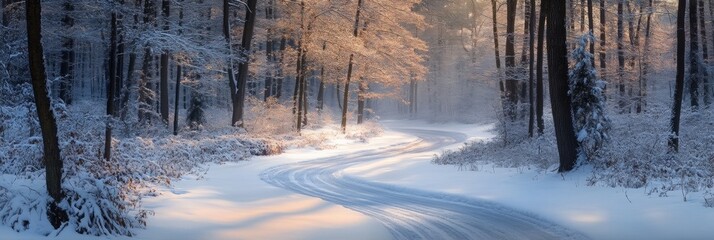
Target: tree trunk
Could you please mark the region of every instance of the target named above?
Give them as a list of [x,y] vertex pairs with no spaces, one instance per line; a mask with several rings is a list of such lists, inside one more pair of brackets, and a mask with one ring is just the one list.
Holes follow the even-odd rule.
[[131,88],[134,84],[134,67],[135,69],[137,54],[136,56],[135,50],[132,50],[129,55],[129,58],[125,83],[125,87],[122,91],[121,106],[120,104],[122,110],[121,115],[121,119],[124,120],[127,114],[128,110],[128,105],[130,92],[129,92]]
[[[705,18],[704,5],[705,5],[704,0],[697,0],[699,3],[699,23],[701,27],[701,31],[700,29],[702,47],[703,67],[705,63],[708,63],[708,41],[706,31],[707,26]],[[705,107],[709,107],[711,99],[710,93],[709,78],[709,72],[705,67],[702,71],[702,97]]]
[[601,75],[604,75],[606,72],[606,65],[607,67],[606,60],[606,10],[605,6],[606,0],[600,0],[600,51],[599,49]]
[[[630,3],[626,3],[627,7],[628,32],[630,43],[630,52],[628,57],[630,70],[634,72],[637,58],[634,53],[639,51],[639,34],[641,26],[641,19],[642,5],[640,5],[640,13],[636,14],[632,9]],[[627,81],[628,93],[628,114],[632,111],[630,106],[632,99],[634,99],[633,93],[634,83],[631,81]],[[635,107],[638,113],[641,108],[639,104],[639,100],[635,102]],[[638,16],[637,28],[635,30],[634,23],[634,16]]]
[[232,119],[230,125],[234,126],[238,120],[238,112],[239,110],[237,101],[238,89],[238,84],[235,79],[233,68],[234,65],[232,56],[233,54],[231,39],[230,34],[230,24],[229,20],[230,16],[230,7],[229,0],[223,0],[223,12],[222,27],[224,38],[226,42],[226,46],[229,51],[229,55],[227,63],[227,72],[229,85],[230,95],[232,107]]
[[[592,0],[587,0],[587,6],[588,24],[588,28],[590,33],[594,35],[594,31],[593,10],[593,5]],[[594,41],[590,41],[589,50],[594,59],[595,54]],[[595,62],[593,58],[592,65],[594,69],[595,67]]]
[[684,84],[685,64],[685,44],[686,40],[685,29],[686,0],[679,0],[677,18],[677,61],[676,76],[675,89],[671,121],[670,120],[671,133],[668,143],[670,152],[678,152],[679,148],[679,139],[680,121],[682,100]]
[[73,37],[69,35],[74,24],[74,20],[72,16],[74,8],[71,1],[64,1],[63,6],[65,15],[62,20],[63,27],[64,27],[66,36],[63,37],[61,56],[60,76],[61,78],[59,90],[59,95],[66,105],[72,104],[72,85],[74,78],[74,41]]
[[116,118],[119,114],[122,109],[122,94],[125,89],[123,80],[124,76],[123,70],[124,64],[124,56],[125,50],[123,24],[123,15],[117,12],[117,18],[116,22],[117,26],[117,34],[116,69],[115,88],[113,92],[114,96],[114,107],[115,109],[113,114]]
[[[324,64],[321,68],[320,73],[320,81],[318,90],[317,101],[317,109],[322,112],[324,105],[324,100],[325,82],[324,71],[325,73]],[[326,42],[323,42],[323,49],[321,50],[325,51],[326,49]]]
[[617,0],[617,36],[618,72],[618,91],[619,89],[618,106],[622,114],[627,106],[627,102],[625,100],[626,94],[625,90],[624,75],[625,66],[624,45],[624,35],[623,16],[624,12],[623,7],[623,0]]
[[117,14],[115,10],[111,14],[111,21],[109,53],[109,70],[107,95],[106,112],[107,119],[105,131],[104,160],[108,161],[111,160],[111,154],[112,124],[112,120],[115,114],[114,107],[114,101],[116,85],[117,71],[117,65],[116,61],[117,57]]
[[[641,56],[642,60],[642,71],[639,86],[638,102],[638,106],[637,113],[639,113],[645,109],[647,103],[646,98],[648,94],[648,76],[650,68],[649,58],[647,54],[644,54]],[[653,7],[653,0],[648,0],[648,13],[645,26],[645,38],[644,49],[650,49],[651,43],[651,19],[653,12],[652,5]]]
[[[139,105],[139,121],[145,124],[151,121],[153,109],[152,108],[154,100],[151,96],[153,92],[152,87],[153,78],[152,61],[153,57],[151,53],[151,50],[147,44],[144,48],[144,54],[142,62],[142,71],[139,95],[140,104]],[[155,13],[153,1],[144,1],[144,16],[143,20],[144,24],[148,26],[150,24],[155,20]]]
[[251,44],[255,23],[256,8],[257,0],[247,0],[247,4],[246,15],[242,39],[241,46],[239,51],[242,60],[239,64],[239,72],[237,80],[238,88],[237,101],[233,104],[238,104],[237,113],[234,112],[234,117],[236,117],[233,122],[239,122],[239,127],[244,127],[243,119],[246,87],[248,79],[248,74],[250,59]]
[[[268,99],[274,95],[274,78],[275,58],[274,50],[273,29],[268,27],[266,37],[266,58],[268,67],[266,71],[264,93],[264,101],[268,102]],[[265,15],[267,20],[271,21],[274,19],[273,8],[274,1],[270,0],[267,4],[265,11]]]
[[342,109],[342,105],[340,95],[340,86],[339,81],[337,84],[336,82],[335,88],[336,98],[338,107],[341,113]]
[[700,79],[699,74],[699,50],[698,29],[697,6],[698,8],[697,0],[689,0],[689,15],[690,39],[689,70],[689,74],[690,78],[689,81],[690,85],[689,89],[690,93],[691,106],[694,110],[698,107],[699,87],[699,83]]
[[569,95],[567,46],[566,44],[567,32],[565,25],[566,17],[566,6],[565,1],[557,1],[549,0],[549,5],[547,21],[548,48],[549,86],[550,91],[552,112],[557,143],[560,161],[559,172],[565,172],[573,169],[576,162],[578,145],[573,127],[571,108],[571,100]]
[[501,95],[502,100],[502,104],[505,104],[505,88],[503,80],[501,77],[501,66],[499,46],[498,26],[497,15],[497,5],[496,0],[491,0],[492,10],[492,24],[494,43],[494,47],[495,61],[497,70],[498,78],[499,88]]
[[534,49],[535,29],[536,10],[535,9],[535,0],[529,5],[530,17],[529,36],[529,68],[528,73],[529,77],[528,86],[528,95],[529,105],[528,103],[529,111],[529,136],[532,137],[534,136],[535,111],[534,96]]
[[43,160],[46,170],[46,183],[47,191],[54,201],[50,204],[47,212],[49,221],[55,229],[59,228],[62,224],[68,221],[66,212],[62,209],[56,206],[64,197],[61,185],[62,164],[57,134],[57,126],[56,121],[48,94],[44,61],[44,56],[41,38],[41,5],[40,0],[26,0],[26,13],[28,52],[29,66],[38,117],[42,133],[43,143]]
[[302,52],[300,62],[298,66],[300,68],[297,77],[296,75],[297,105],[297,115],[296,113],[297,121],[297,131],[300,132],[302,127],[306,124],[306,111],[307,100],[306,87],[306,62],[305,64],[307,52],[303,47],[301,39],[300,42],[299,52],[300,51]]
[[[173,134],[178,136],[179,103],[180,97],[181,79],[183,75],[181,62],[176,62],[176,73],[175,92],[174,111]],[[182,35],[183,19],[183,5],[179,4],[179,35]]]
[[360,81],[358,84],[358,99],[357,120],[357,124],[362,124],[364,119],[364,113],[366,97],[367,87],[366,80],[364,79],[360,79]]
[[546,1],[541,4],[541,14],[539,18],[538,31],[538,48],[537,52],[536,75],[537,78],[536,83],[536,114],[537,130],[539,135],[542,135],[544,132],[544,122],[543,115],[544,99],[543,66],[544,44],[544,33],[546,22],[546,18],[548,15],[548,9],[549,5]]
[[533,15],[530,10],[531,0],[524,0],[524,33],[522,49],[520,62],[518,67],[519,71],[520,86],[519,101],[521,105],[521,112],[520,117],[525,118],[527,111],[526,107],[532,108],[532,105],[527,105],[532,101],[528,100],[529,98],[529,92],[528,87],[530,82],[525,79],[531,75],[526,73],[527,69],[528,53],[530,40],[529,33],[531,23],[530,16]]
[[282,91],[283,85],[283,84],[287,76],[284,75],[282,67],[285,59],[284,55],[286,48],[286,39],[283,35],[280,42],[280,47],[279,49],[281,53],[280,52],[280,57],[278,70],[276,88],[275,98],[279,100],[281,98],[283,90]]
[[506,75],[506,115],[512,122],[517,116],[516,106],[518,101],[518,85],[517,74],[515,70],[515,45],[514,47],[515,19],[518,0],[507,0],[507,23],[506,50],[505,48],[506,55],[505,59]]
[[[169,54],[168,50],[164,50],[161,55],[160,60],[160,113],[163,121],[168,127],[169,119],[169,94],[168,85],[169,71],[168,67],[169,61]],[[169,28],[169,23],[168,19],[170,14],[169,0],[162,0],[162,15],[164,23],[163,31],[168,32]]]
[[[344,91],[344,96],[342,112],[341,126],[343,134],[347,133],[346,132],[347,116],[349,93],[349,85],[351,80],[353,69],[354,53],[351,53],[349,58],[348,71]],[[359,37],[359,26],[360,14],[363,3],[364,0],[358,0],[356,13],[354,26],[353,31],[353,37]]]

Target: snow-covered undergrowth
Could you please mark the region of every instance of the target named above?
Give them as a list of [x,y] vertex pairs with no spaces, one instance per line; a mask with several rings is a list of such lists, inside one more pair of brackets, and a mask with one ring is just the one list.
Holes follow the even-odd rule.
[[[155,195],[158,187],[170,186],[172,182],[187,174],[202,175],[208,168],[207,163],[219,163],[245,160],[252,155],[267,155],[279,153],[286,147],[314,146],[318,148],[325,148],[327,139],[340,131],[334,124],[324,128],[310,127],[304,130],[302,135],[296,135],[291,124],[292,115],[290,109],[278,104],[266,107],[253,102],[254,107],[248,111],[247,130],[229,127],[229,112],[224,109],[208,109],[209,121],[196,132],[183,127],[179,135],[175,136],[161,124],[157,126],[142,126],[135,124],[115,123],[111,161],[104,161],[103,154],[105,119],[98,114],[95,102],[79,102],[66,109],[59,103],[55,110],[57,116],[61,154],[64,163],[62,185],[66,198],[58,205],[68,213],[69,223],[56,231],[50,224],[46,215],[48,203],[52,201],[45,189],[44,167],[42,163],[42,140],[33,104],[8,105],[0,106],[0,202],[0,224],[8,226],[17,231],[29,231],[44,235],[53,235],[61,231],[75,231],[82,234],[99,235],[133,235],[133,229],[145,227],[149,216],[154,214],[141,206],[142,198]],[[372,123],[350,129],[346,137],[360,139],[379,133],[380,127]],[[329,115],[323,116],[308,116],[312,120],[330,125]]]
[[[269,153],[266,143],[231,134],[213,135],[207,132],[192,132],[176,136],[166,134],[159,136],[123,136],[118,130],[113,141],[113,155],[110,161],[103,160],[103,119],[91,113],[89,105],[77,107],[70,112],[57,110],[61,152],[64,166],[62,186],[66,197],[60,205],[69,215],[69,228],[81,233],[96,235],[116,234],[121,235],[131,235],[131,229],[145,226],[148,212],[141,208],[141,197],[153,194],[153,188],[158,185],[169,185],[171,181],[189,173],[200,173],[204,168],[204,163],[243,160],[252,155]],[[49,234],[55,231],[44,216],[49,198],[46,193],[42,160],[42,139],[38,136],[39,130],[36,121],[31,116],[35,114],[32,107],[23,106],[11,108],[3,107],[1,117],[4,126],[0,149],[0,193],[0,221],[18,231],[31,230],[43,234]]]
[[[660,105],[650,105],[647,112],[639,114],[617,114],[611,111],[612,127],[610,134],[611,139],[593,160],[577,164],[592,166],[592,174],[588,180],[588,184],[613,187],[636,188],[644,188],[646,193],[655,196],[680,196],[686,201],[691,198],[690,193],[698,192],[697,196],[704,196],[706,205],[712,206],[714,186],[714,151],[710,150],[714,143],[714,131],[711,127],[714,122],[714,113],[708,108],[696,112],[685,110],[682,116],[680,150],[677,154],[668,153],[669,124],[670,118],[668,107]],[[523,169],[533,169],[537,171],[553,171],[557,169],[558,155],[551,120],[546,118],[545,135],[532,139],[528,137],[525,122],[512,123],[501,121],[494,130],[499,134],[496,138],[485,141],[479,141],[467,143],[457,150],[447,151],[433,159],[433,163],[455,165],[464,170],[478,170],[483,166],[490,166]]]

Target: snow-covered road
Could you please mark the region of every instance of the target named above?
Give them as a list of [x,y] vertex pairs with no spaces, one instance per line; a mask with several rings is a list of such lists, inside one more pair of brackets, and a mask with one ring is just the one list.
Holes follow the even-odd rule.
[[261,179],[272,185],[341,205],[377,219],[389,230],[395,239],[561,239],[584,238],[584,236],[530,214],[511,209],[489,201],[472,199],[456,195],[433,192],[409,189],[345,175],[343,170],[356,165],[407,154],[432,151],[466,140],[467,136],[461,133],[435,130],[407,129],[391,129],[417,137],[412,140],[367,150],[360,150],[345,154],[271,167],[261,173]]

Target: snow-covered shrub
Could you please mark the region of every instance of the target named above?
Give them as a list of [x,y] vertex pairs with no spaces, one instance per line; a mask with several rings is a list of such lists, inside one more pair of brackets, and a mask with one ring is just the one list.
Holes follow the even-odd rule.
[[480,165],[487,165],[492,164],[497,167],[520,168],[534,168],[538,170],[546,170],[558,163],[557,150],[555,147],[555,139],[551,125],[546,125],[545,135],[530,139],[526,137],[522,140],[508,144],[505,144],[497,138],[488,140],[480,140],[466,143],[458,149],[454,150],[448,150],[437,156],[431,162],[441,165],[457,165],[460,169],[467,170],[478,170]]
[[497,120],[497,123],[495,127],[495,131],[497,132],[495,141],[505,146],[509,146],[516,145],[527,139],[528,139],[528,129],[527,122],[523,121],[525,119],[518,119],[514,120],[507,116],[506,109],[502,106],[495,106],[494,109],[496,113],[495,115]]
[[295,131],[295,123],[291,108],[279,103],[275,98],[269,98],[268,101],[262,101],[253,97],[249,97],[247,103],[249,107],[246,116],[246,131],[256,136],[262,136],[266,137],[273,136],[277,136],[291,133]]
[[647,105],[652,111],[636,115],[616,115],[611,133],[617,140],[617,144],[611,144],[604,148],[598,158],[593,162],[595,174],[589,178],[590,184],[601,184],[613,187],[647,188],[647,193],[665,196],[674,191],[681,193],[685,199],[688,194],[714,188],[714,153],[710,150],[714,143],[714,135],[709,131],[714,114],[701,112],[683,111],[679,153],[668,153],[669,116],[660,113],[667,112],[668,106]]
[[31,229],[36,232],[45,235],[49,234],[53,229],[46,216],[47,208],[47,204],[52,200],[46,192],[44,181],[44,170],[28,172],[22,176],[6,174],[0,175],[0,222],[4,225],[8,226],[17,231],[25,231]]
[[578,162],[593,159],[609,138],[608,131],[610,128],[611,123],[606,115],[605,110],[606,103],[603,92],[605,86],[605,82],[598,78],[597,73],[592,64],[594,56],[587,51],[588,43],[595,40],[593,34],[589,32],[579,38],[576,49],[571,53],[571,57],[575,63],[569,74],[569,93],[572,102],[573,124],[580,147],[579,151]]
[[1,106],[0,110],[9,122],[20,126],[5,129],[4,134],[14,134],[2,139],[4,144],[0,144],[0,224],[12,227],[15,231],[31,231],[46,235],[69,230],[92,235],[133,235],[134,229],[144,227],[151,212],[141,206],[142,197],[155,195],[156,186],[170,186],[172,181],[186,174],[203,174],[207,163],[245,160],[251,155],[280,153],[282,146],[269,139],[253,139],[239,133],[235,127],[209,128],[204,131],[186,131],[177,136],[170,135],[166,130],[134,131],[138,136],[116,134],[112,142],[113,158],[108,162],[102,157],[105,120],[92,103],[79,101],[66,110],[60,102],[56,105],[61,154],[64,163],[62,185],[65,198],[58,206],[67,212],[70,222],[59,230],[54,230],[47,219],[47,205],[51,200],[45,189],[44,168],[42,164],[42,141],[39,131],[28,133],[24,126],[34,124],[36,120],[27,122],[21,119],[34,119],[34,108]]
[[362,142],[366,142],[368,138],[371,138],[379,135],[383,133],[383,129],[377,122],[373,121],[366,121],[361,124],[349,126],[346,133],[346,138],[351,139],[356,139]]
[[[592,173],[588,179],[588,184],[611,187],[644,188],[646,193],[655,196],[682,196],[683,200],[692,199],[693,193],[711,192],[714,187],[714,152],[711,148],[714,144],[714,135],[711,127],[714,123],[714,112],[683,110],[680,148],[680,152],[676,154],[668,153],[667,140],[669,136],[669,113],[669,105],[650,101],[647,111],[640,114],[610,114],[612,123],[609,134],[614,144],[606,144],[594,158],[586,163],[592,166]],[[456,150],[444,152],[432,160],[435,164],[455,165],[464,170],[479,170],[480,166],[487,165],[522,169],[532,167],[538,170],[553,169],[558,163],[558,155],[551,121],[547,118],[544,135],[533,139],[526,139],[506,146],[497,138],[491,140],[470,142]],[[709,194],[703,194],[707,201],[714,202],[714,198]]]

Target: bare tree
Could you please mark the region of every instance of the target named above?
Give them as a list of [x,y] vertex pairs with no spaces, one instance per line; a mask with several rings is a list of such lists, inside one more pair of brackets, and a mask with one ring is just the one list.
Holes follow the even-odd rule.
[[72,16],[74,9],[74,7],[71,1],[65,1],[63,4],[64,16],[62,19],[62,23],[65,30],[65,35],[63,39],[61,55],[60,76],[61,78],[59,90],[59,97],[67,104],[72,104],[72,83],[74,79],[74,62],[75,58],[74,47],[74,38],[68,34],[71,34],[71,29],[74,25],[74,19]]
[[677,59],[676,76],[674,97],[671,121],[670,120],[671,134],[668,143],[670,152],[678,152],[679,148],[679,143],[680,119],[684,84],[685,64],[685,45],[686,41],[685,28],[686,0],[679,0],[677,18],[677,53],[676,51]]
[[65,211],[56,205],[64,198],[61,186],[62,164],[57,134],[57,126],[56,121],[48,94],[41,36],[41,5],[40,0],[26,0],[26,7],[27,37],[29,56],[29,66],[36,106],[43,139],[43,160],[46,170],[46,181],[47,191],[54,201],[50,203],[47,212],[49,221],[55,229],[60,227],[63,223],[69,221]]
[[689,86],[691,106],[696,109],[699,105],[699,84],[700,80],[699,71],[699,53],[698,26],[697,10],[698,4],[697,5],[698,0],[689,0],[689,22],[690,32],[689,30],[690,38],[689,69]]
[[248,75],[250,59],[251,43],[255,25],[255,21],[257,0],[247,0],[247,5],[242,40],[239,52],[242,61],[239,64],[239,69],[237,80],[237,99],[234,99],[234,110],[232,123],[239,122],[238,127],[243,127],[244,125],[243,121],[245,97],[246,93],[246,87],[248,80]]
[[[705,4],[704,0],[698,0],[699,6],[699,24],[701,27],[700,33],[701,37],[702,53],[703,63],[707,63],[709,58],[708,53],[707,25],[705,18],[704,6]],[[702,71],[702,99],[706,108],[710,105],[711,98],[710,94],[709,77],[709,73],[705,67]]]
[[607,65],[606,62],[606,26],[606,0],[600,0],[600,46],[599,55],[601,74],[605,74]]
[[[169,54],[168,50],[164,50],[161,54],[160,59],[160,111],[161,117],[164,123],[168,126],[169,120],[169,94],[168,89],[169,67]],[[169,30],[169,23],[168,19],[170,15],[170,9],[169,0],[162,0],[162,15],[164,24],[163,28],[164,32]]]
[[546,18],[548,15],[548,3],[544,1],[541,5],[540,10],[540,14],[538,26],[538,45],[536,65],[536,113],[537,131],[539,135],[542,135],[544,131],[543,106],[544,104],[543,61],[544,49],[544,39],[545,35],[544,33],[546,22]]
[[515,120],[517,114],[516,111],[516,107],[518,100],[518,85],[517,74],[515,71],[515,35],[515,19],[518,0],[507,0],[506,39],[505,57],[506,81],[506,114],[510,120]]
[[[351,53],[349,59],[348,70],[344,90],[343,104],[342,111],[341,127],[343,133],[346,133],[347,115],[349,95],[349,85],[351,80],[353,69],[354,53]],[[358,0],[354,26],[353,31],[353,36],[358,38],[359,34],[360,13],[363,4],[363,0]]]
[[502,99],[502,103],[506,104],[504,100],[505,92],[505,88],[503,80],[500,75],[501,71],[501,64],[499,46],[498,26],[497,15],[497,9],[498,9],[496,0],[491,0],[492,10],[492,26],[494,43],[494,47],[495,61],[498,74],[499,88],[501,95]]
[[534,43],[533,39],[535,39],[535,23],[536,15],[535,0],[529,4],[530,19],[529,21],[530,23],[528,32],[529,34],[529,64],[528,73],[529,79],[528,83],[529,113],[529,136],[532,137],[534,136],[535,108],[534,99],[534,63]]
[[576,163],[578,143],[575,137],[571,108],[571,102],[568,92],[569,88],[568,79],[567,39],[566,20],[566,5],[565,1],[547,0],[542,4],[549,4],[547,22],[548,50],[549,86],[553,119],[560,161],[559,172],[564,172],[572,170]]

